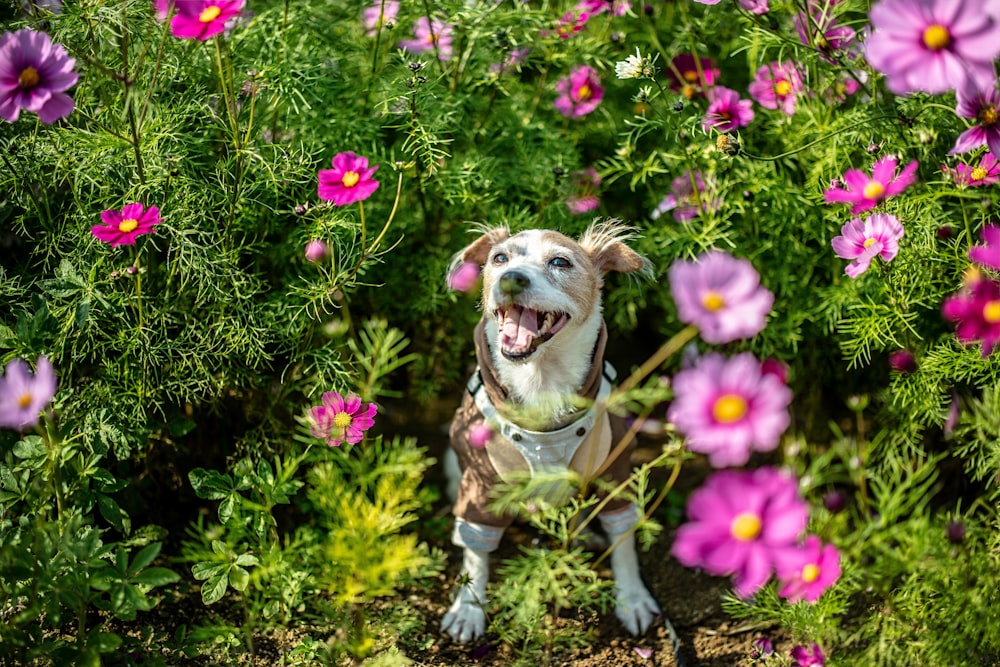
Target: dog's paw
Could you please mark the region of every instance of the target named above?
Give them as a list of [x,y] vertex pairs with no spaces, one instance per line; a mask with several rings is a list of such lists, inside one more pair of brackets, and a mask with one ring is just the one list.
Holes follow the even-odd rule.
[[463,599],[461,595],[455,599],[448,612],[442,618],[441,630],[449,635],[452,639],[461,643],[466,643],[485,635],[486,621],[485,614],[481,605],[477,602]]
[[661,613],[657,603],[645,587],[629,591],[619,590],[616,594],[616,600],[615,615],[632,635],[637,636],[645,632]]

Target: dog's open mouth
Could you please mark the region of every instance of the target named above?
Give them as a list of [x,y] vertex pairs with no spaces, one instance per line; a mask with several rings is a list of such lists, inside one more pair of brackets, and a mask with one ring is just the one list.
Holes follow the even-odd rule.
[[500,336],[501,353],[508,359],[522,359],[528,357],[543,343],[549,340],[569,322],[570,316],[564,313],[538,311],[516,304],[497,309],[496,314]]

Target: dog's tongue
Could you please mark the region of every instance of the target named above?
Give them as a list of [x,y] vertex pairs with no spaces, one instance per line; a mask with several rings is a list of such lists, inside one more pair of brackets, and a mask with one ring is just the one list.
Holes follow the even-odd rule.
[[505,319],[500,323],[501,345],[507,350],[513,352],[522,352],[529,348],[533,340],[538,337],[538,317],[536,311],[517,305],[513,305],[508,309]]

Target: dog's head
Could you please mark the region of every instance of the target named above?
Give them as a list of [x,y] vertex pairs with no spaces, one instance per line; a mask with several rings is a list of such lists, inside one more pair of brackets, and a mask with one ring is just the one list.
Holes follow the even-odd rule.
[[634,230],[615,220],[594,223],[577,241],[551,230],[528,230],[512,235],[506,227],[484,229],[481,236],[456,255],[455,262],[471,262],[482,266],[483,287],[482,304],[485,316],[494,320],[496,329],[489,336],[497,342],[503,359],[516,363],[543,356],[548,348],[561,346],[555,341],[572,339],[584,331],[595,336],[600,324],[601,296],[604,275],[609,272],[649,273],[649,262],[625,244],[634,237]]

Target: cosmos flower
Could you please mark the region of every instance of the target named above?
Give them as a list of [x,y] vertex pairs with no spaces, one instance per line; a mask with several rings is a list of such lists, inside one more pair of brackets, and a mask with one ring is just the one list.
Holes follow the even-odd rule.
[[671,64],[667,71],[671,78],[670,89],[680,93],[687,99],[691,99],[714,86],[720,72],[715,66],[711,59],[697,57],[691,54],[680,54],[672,59]]
[[53,43],[47,34],[25,28],[12,32],[5,32],[0,38],[0,117],[10,122],[17,122],[21,109],[34,112],[43,123],[50,124],[69,115],[74,107],[74,100],[64,92],[77,83],[78,75],[73,69],[76,61],[70,57],[63,46]]
[[778,594],[792,602],[803,600],[814,602],[831,586],[839,579],[841,572],[839,551],[831,544],[823,545],[818,537],[811,535],[806,537],[799,553],[801,557],[799,562],[783,564],[783,570],[776,573],[782,584]]
[[636,53],[627,57],[626,60],[617,62],[615,68],[616,76],[620,79],[643,78],[653,78],[655,71],[652,58],[642,55],[638,47],[636,47]]
[[309,240],[305,247],[304,254],[307,260],[314,263],[322,261],[328,254],[328,246],[323,240]]
[[797,646],[792,649],[790,653],[791,658],[796,661],[796,667],[824,667],[825,663],[825,656],[821,648],[818,644],[813,644],[811,651],[802,646]]
[[798,13],[792,18],[801,42],[808,46],[813,46],[821,53],[824,60],[835,64],[834,53],[848,49],[854,42],[856,35],[855,31],[848,27],[839,25],[832,13],[832,7],[837,4],[838,0],[808,0],[806,6],[807,11]]
[[897,160],[896,156],[887,156],[874,163],[871,177],[857,168],[848,169],[841,179],[843,186],[830,188],[824,191],[824,200],[828,203],[848,203],[853,205],[850,213],[856,214],[869,210],[882,201],[900,193],[916,180],[917,161],[912,161],[896,175]]
[[759,274],[748,260],[736,258],[722,251],[712,251],[701,255],[693,261],[677,260],[671,265],[668,274],[671,292],[681,321],[698,327],[702,339],[713,344],[722,344],[745,338],[751,338],[763,329],[774,300],[773,294],[760,284]]
[[241,12],[246,0],[173,0],[175,13],[171,21],[171,32],[174,37],[185,39],[196,39],[202,42],[224,31],[226,22]]
[[974,273],[959,292],[945,299],[942,305],[942,314],[946,320],[956,322],[956,336],[963,345],[971,345],[978,341],[982,343],[981,353],[983,357],[988,356],[1000,340],[1000,284]]
[[888,355],[888,363],[891,369],[898,372],[906,374],[913,373],[919,368],[915,356],[911,351],[904,349],[900,349],[892,352]]
[[573,68],[568,76],[557,82],[556,89],[559,95],[554,103],[555,108],[565,117],[577,118],[589,114],[597,108],[603,99],[604,91],[596,70],[584,65]]
[[345,441],[349,444],[356,444],[363,439],[365,431],[372,427],[377,413],[377,406],[371,402],[365,407],[360,397],[352,394],[345,398],[336,392],[325,392],[322,396],[322,404],[309,409],[308,414],[311,424],[311,432],[314,437],[324,439],[329,446],[338,446]]
[[981,230],[981,235],[984,245],[977,245],[972,247],[968,252],[969,259],[984,267],[1000,271],[1000,227],[993,224],[988,224]]
[[337,206],[343,206],[369,198],[378,188],[380,183],[372,178],[380,166],[368,167],[368,159],[349,151],[337,154],[332,160],[332,169],[321,170],[318,175],[319,182],[318,189],[318,196],[322,199],[330,201]]
[[584,170],[573,172],[569,179],[573,192],[566,200],[565,203],[570,212],[576,215],[580,215],[598,208],[600,202],[599,189],[602,180],[595,168],[589,168]]
[[956,185],[968,187],[979,187],[993,184],[1000,181],[1000,163],[991,152],[987,152],[980,158],[979,165],[973,166],[962,162],[952,169],[946,165],[941,166],[943,173],[951,178]]
[[693,366],[679,371],[672,380],[674,397],[666,416],[685,437],[688,448],[694,452],[706,454],[712,467],[740,466],[747,463],[752,451],[770,451],[777,447],[781,436],[790,423],[789,407],[792,397],[792,391],[773,375],[762,373],[760,362],[751,353],[742,353],[728,359],[720,353],[712,352],[698,358]]
[[610,12],[615,17],[622,16],[628,12],[631,8],[631,2],[628,0],[580,0],[575,7],[577,10],[592,16],[606,12]]
[[885,262],[891,261],[898,252],[898,240],[904,236],[903,226],[894,215],[876,213],[865,219],[855,218],[843,225],[840,236],[835,237],[830,243],[838,257],[854,260],[845,268],[845,273],[852,278],[856,278],[869,268],[871,260],[878,256]]
[[475,289],[478,283],[481,271],[479,265],[474,262],[465,261],[461,263],[449,273],[447,281],[449,289],[462,292],[469,292]]
[[399,47],[408,51],[413,54],[432,53],[436,51],[438,59],[442,61],[450,60],[453,55],[453,25],[449,23],[436,19],[432,21],[426,17],[420,17],[413,24],[414,39],[404,40],[399,41]]
[[751,99],[743,100],[736,91],[722,86],[716,86],[709,90],[707,96],[710,103],[702,122],[702,126],[706,131],[713,128],[720,132],[729,132],[748,125],[754,118]]
[[991,83],[990,87],[982,90],[970,84],[959,87],[956,92],[957,103],[956,114],[961,117],[972,119],[977,123],[959,135],[954,146],[948,154],[964,153],[984,145],[995,155],[1000,155],[1000,91]]
[[794,114],[797,94],[802,88],[802,82],[797,68],[794,64],[782,62],[773,62],[759,68],[756,73],[754,81],[749,84],[748,91],[755,101],[762,106],[769,109],[780,109],[789,116]]
[[916,91],[938,94],[963,86],[967,79],[983,90],[993,87],[995,78],[993,62],[1000,53],[1000,22],[985,9],[981,0],[882,0],[872,6],[869,16],[874,31],[865,43],[865,56],[873,68],[885,75],[888,88],[894,93],[901,95]]
[[798,486],[795,479],[773,468],[764,467],[751,470],[726,470],[713,473],[689,498],[686,509],[688,521],[678,529],[671,552],[684,566],[701,568],[713,575],[733,575],[736,592],[742,597],[749,597],[769,580],[774,570],[786,567],[789,558],[794,558],[799,536],[805,528],[808,520],[808,507],[798,494]]
[[768,0],[739,0],[739,5],[745,10],[757,15],[761,15],[767,13],[769,10],[769,4]]
[[147,209],[140,203],[130,203],[120,210],[109,209],[102,212],[101,217],[104,224],[93,226],[91,230],[93,235],[100,240],[109,243],[113,248],[122,245],[134,245],[138,236],[154,232],[155,225],[161,222],[158,206],[151,206]]
[[524,64],[527,60],[531,50],[531,47],[518,47],[520,48],[511,49],[500,63],[494,63],[490,65],[489,72],[498,76],[514,70]]
[[50,361],[42,355],[38,360],[35,372],[33,375],[23,359],[14,359],[7,363],[4,375],[0,380],[0,428],[20,430],[34,427],[38,422],[41,413],[56,393],[56,377]]
[[375,37],[384,24],[394,22],[399,12],[399,4],[398,0],[374,0],[374,4],[364,9],[363,14],[363,23],[366,30],[365,34],[369,37]]
[[673,211],[673,218],[679,222],[686,222],[698,217],[701,213],[715,211],[721,206],[721,200],[712,192],[713,188],[708,188],[699,170],[694,170],[689,173],[674,178],[671,183],[671,190],[657,206],[651,214],[651,218],[655,220],[668,211]]
[[[583,30],[590,16],[588,12],[572,11],[567,11],[556,23],[554,33],[561,39],[568,39],[574,36]],[[552,34],[547,30],[543,30],[539,33],[544,37]]]

